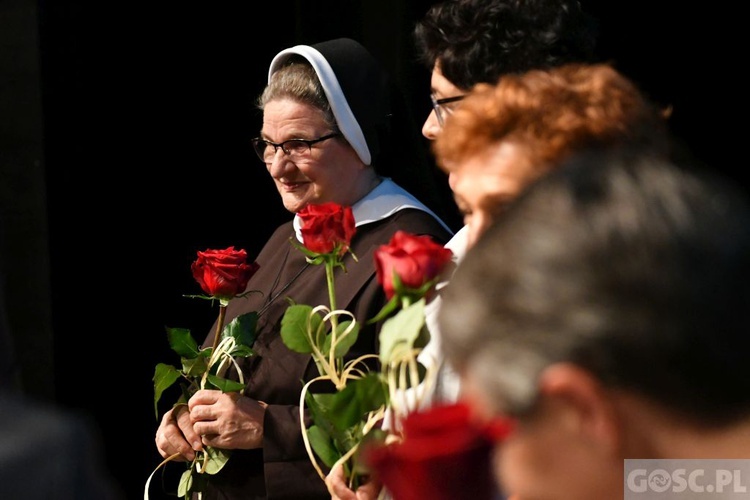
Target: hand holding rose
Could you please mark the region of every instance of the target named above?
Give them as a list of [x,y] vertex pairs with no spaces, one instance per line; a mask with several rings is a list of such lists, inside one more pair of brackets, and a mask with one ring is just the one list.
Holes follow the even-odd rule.
[[[256,313],[250,313],[236,318],[224,329],[224,320],[228,303],[232,298],[245,295],[248,282],[259,268],[257,263],[248,264],[246,250],[229,247],[222,250],[199,251],[191,267],[192,274],[207,296],[190,296],[219,302],[219,316],[212,346],[201,349],[188,330],[180,328],[167,328],[170,345],[181,358],[180,368],[162,363],[157,365],[154,375],[154,406],[158,416],[158,403],[164,391],[177,382],[182,381],[182,401],[165,413],[156,432],[156,448],[164,459],[157,470],[171,460],[191,462],[178,485],[178,496],[186,498],[193,492],[201,492],[201,481],[196,480],[198,474],[214,474],[223,468],[229,458],[229,450],[261,447],[265,405],[240,395],[245,388],[241,373],[239,382],[223,377],[235,357],[247,357],[253,354],[251,347],[255,337]],[[145,498],[147,498],[152,473],[145,485]]]
[[190,419],[194,432],[202,437],[202,444],[208,446],[224,449],[252,449],[261,447],[263,439],[263,427],[266,404],[241,395],[235,392],[227,393],[216,390],[201,390],[192,396],[188,403]]
[[165,459],[172,456],[179,455],[172,460],[181,461],[188,461],[192,462],[196,456],[196,451],[202,451],[203,447],[200,435],[194,432],[187,405],[176,405],[164,414],[159,427],[156,432],[155,442],[160,455]]

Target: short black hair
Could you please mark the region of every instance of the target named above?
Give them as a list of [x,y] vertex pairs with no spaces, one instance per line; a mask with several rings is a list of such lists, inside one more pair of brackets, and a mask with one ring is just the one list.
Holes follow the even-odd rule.
[[524,72],[531,69],[545,69],[570,62],[597,62],[596,49],[598,34],[598,21],[592,16],[583,12],[577,0],[447,0],[431,7],[417,24],[413,33],[419,58],[430,71],[438,60],[442,74],[455,85],[467,90],[479,82],[494,84],[503,74]]

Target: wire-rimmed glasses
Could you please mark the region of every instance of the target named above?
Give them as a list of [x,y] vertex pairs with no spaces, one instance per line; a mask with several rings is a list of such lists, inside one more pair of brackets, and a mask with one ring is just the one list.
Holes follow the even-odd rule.
[[313,145],[326,140],[343,135],[339,132],[334,132],[315,139],[308,140],[304,139],[292,139],[277,143],[265,140],[259,137],[254,138],[251,140],[254,149],[258,157],[265,163],[271,163],[279,148],[293,160],[299,159],[308,156]]
[[431,103],[439,124],[442,127],[448,114],[452,112],[452,108],[444,105],[459,101],[465,98],[465,95],[461,95],[439,99],[436,99],[434,94],[430,94]]

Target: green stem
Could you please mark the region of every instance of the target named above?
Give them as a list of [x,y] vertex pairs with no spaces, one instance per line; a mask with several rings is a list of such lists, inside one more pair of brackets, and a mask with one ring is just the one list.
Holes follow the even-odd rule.
[[[221,301],[219,309],[219,316],[216,329],[211,353],[211,357],[213,357],[217,348],[223,329],[226,313],[226,309],[227,303]],[[208,374],[210,370],[211,366],[208,366],[202,377],[200,386],[204,390]]]
[[412,302],[410,297],[406,295],[401,297],[401,308],[404,309],[408,308],[411,304]]
[[214,352],[218,345],[221,334],[223,329],[226,313],[226,304],[221,303],[219,310],[219,316],[213,342],[213,348],[212,353]]
[[[325,265],[328,291],[329,295],[330,311],[336,311],[336,297],[334,285],[334,271],[336,254],[332,254],[325,259]],[[332,337],[332,346],[334,346],[337,340],[336,336],[338,323],[337,320],[337,315],[331,315]],[[332,348],[329,357],[329,365],[334,366],[336,360],[334,354],[336,349]],[[341,363],[336,363],[336,370],[340,371],[341,367],[337,365]]]

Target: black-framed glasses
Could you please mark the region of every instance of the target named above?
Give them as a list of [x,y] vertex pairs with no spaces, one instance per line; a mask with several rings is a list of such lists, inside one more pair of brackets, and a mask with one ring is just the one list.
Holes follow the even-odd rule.
[[445,98],[440,99],[436,99],[434,94],[430,94],[431,103],[439,124],[442,127],[448,114],[452,112],[452,108],[444,105],[462,100],[467,96],[461,95]]
[[271,163],[275,155],[279,148],[293,160],[307,157],[311,151],[312,145],[342,135],[340,132],[334,132],[312,140],[298,139],[292,139],[277,143],[271,142],[258,137],[251,140],[254,149],[258,157],[265,163]]

